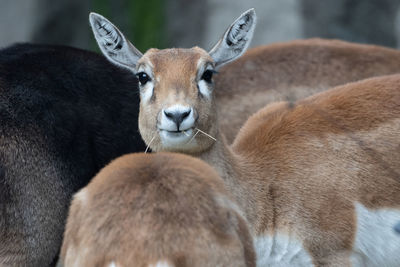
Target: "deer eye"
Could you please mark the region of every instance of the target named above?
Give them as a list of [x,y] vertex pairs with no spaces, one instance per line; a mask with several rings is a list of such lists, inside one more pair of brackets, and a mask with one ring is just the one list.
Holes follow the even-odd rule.
[[139,81],[141,86],[143,86],[149,81],[151,81],[151,78],[144,72],[140,72],[136,74],[137,77]]
[[207,83],[211,83],[212,79],[214,73],[216,73],[216,71],[208,69],[205,71],[204,72],[201,77],[201,79],[207,82]]

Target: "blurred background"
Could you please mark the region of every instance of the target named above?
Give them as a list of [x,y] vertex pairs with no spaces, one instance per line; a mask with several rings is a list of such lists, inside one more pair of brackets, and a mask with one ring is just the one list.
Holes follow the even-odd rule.
[[98,50],[88,24],[88,15],[91,10],[105,16],[118,26],[137,48],[143,52],[150,47],[164,48],[169,47],[189,47],[198,45],[206,49],[210,49],[233,20],[250,7],[255,7],[258,15],[258,22],[252,46],[309,37],[336,38],[356,42],[377,44],[400,49],[400,0],[207,0],[0,0],[0,48],[16,42],[30,42],[68,45],[91,50]]

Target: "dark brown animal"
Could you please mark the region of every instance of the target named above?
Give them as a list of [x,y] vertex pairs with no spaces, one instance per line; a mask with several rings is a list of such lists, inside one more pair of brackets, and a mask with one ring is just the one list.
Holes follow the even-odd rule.
[[137,151],[144,151],[145,146],[138,132],[137,119],[139,99],[137,97],[137,79],[127,71],[119,69],[97,54],[69,47],[23,44],[0,50],[0,266],[23,266],[42,267],[54,265],[58,256],[70,199],[74,193],[87,184],[100,169],[113,159],[124,154]]

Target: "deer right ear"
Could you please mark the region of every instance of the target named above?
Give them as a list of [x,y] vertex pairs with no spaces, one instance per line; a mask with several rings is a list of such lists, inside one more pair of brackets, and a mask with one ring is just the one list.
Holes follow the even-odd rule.
[[96,13],[91,12],[89,16],[91,27],[98,45],[103,54],[106,56],[109,61],[119,66],[126,68],[130,70],[134,70],[138,61],[142,57],[142,53],[133,46],[125,37],[119,30],[119,29],[115,26],[108,20],[102,16]]
[[242,14],[237,20],[233,22],[229,28],[226,31],[223,36],[218,42],[211,50],[209,53],[213,59],[217,68],[229,62],[234,60],[239,57],[245,52],[249,45],[252,39],[253,34],[256,24],[256,14],[254,9],[250,9]]

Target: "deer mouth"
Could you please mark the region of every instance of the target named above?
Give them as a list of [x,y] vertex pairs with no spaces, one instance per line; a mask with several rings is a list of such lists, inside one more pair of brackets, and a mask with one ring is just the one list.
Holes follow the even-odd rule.
[[190,128],[188,129],[177,131],[171,131],[167,130],[159,129],[159,134],[161,138],[162,143],[164,143],[164,145],[171,146],[180,146],[186,144],[191,141],[192,138],[194,133],[194,128]]
[[168,136],[171,137],[175,137],[186,136],[190,138],[193,134],[193,128],[189,128],[184,130],[180,130],[172,131],[163,129],[159,129],[160,133],[164,133]]

